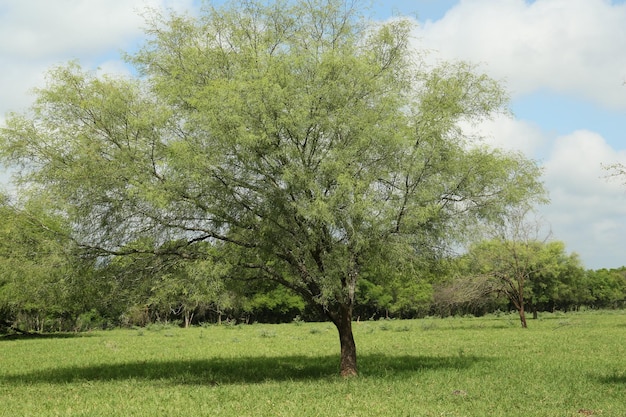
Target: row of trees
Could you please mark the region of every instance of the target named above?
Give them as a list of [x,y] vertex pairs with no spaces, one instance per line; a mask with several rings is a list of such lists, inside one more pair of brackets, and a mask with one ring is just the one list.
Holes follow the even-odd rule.
[[[13,265],[2,274],[3,309],[32,315],[65,303],[52,317],[94,310],[101,316],[151,320],[182,313],[187,323],[210,310],[218,316],[228,311],[300,312],[335,323],[341,343],[341,375],[357,374],[356,347],[352,333],[353,315],[426,314],[434,300],[459,282],[451,271],[462,271],[465,265],[489,282],[481,292],[505,294],[515,304],[514,289],[492,283],[494,277],[525,289],[530,276],[506,275],[466,259],[449,261],[452,249],[467,245],[487,227],[505,224],[511,216],[546,200],[538,165],[520,154],[486,147],[460,127],[507,111],[507,94],[497,82],[464,63],[427,64],[422,53],[411,48],[411,21],[402,19],[373,24],[364,18],[358,0],[272,1],[245,0],[217,8],[207,4],[199,16],[154,15],[147,20],[147,43],[127,61],[136,67],[135,77],[96,76],[74,63],[52,69],[29,114],[11,114],[0,134],[0,161],[16,171],[16,187],[23,200],[37,196],[39,214],[23,202],[17,210],[5,205],[11,220],[2,222],[9,236],[31,230],[39,249],[2,260]],[[476,302],[467,298],[446,302],[451,312]],[[21,291],[44,291],[25,298]],[[30,307],[25,299],[37,301],[39,308]]]
[[[305,320],[325,320],[323,316],[306,304],[306,300],[282,286],[263,280],[251,280],[236,275],[232,257],[224,246],[205,244],[205,251],[213,253],[210,258],[187,260],[175,254],[157,257],[140,252],[123,256],[95,257],[84,251],[68,238],[67,225],[57,216],[51,216],[34,203],[18,210],[5,199],[0,206],[3,221],[0,234],[0,324],[6,330],[11,327],[22,331],[79,330],[101,327],[137,325],[142,326],[154,322],[178,322],[186,326],[198,322],[245,321],[284,322],[299,317]],[[626,268],[607,270],[585,270],[575,254],[568,254],[560,241],[518,240],[492,238],[474,243],[463,255],[443,258],[427,267],[415,263],[401,271],[390,270],[387,263],[372,264],[364,272],[356,290],[355,316],[359,319],[422,317],[426,315],[483,314],[495,311],[517,310],[522,324],[526,326],[525,309],[536,315],[539,311],[572,310],[585,306],[591,308],[621,308],[626,304]]]

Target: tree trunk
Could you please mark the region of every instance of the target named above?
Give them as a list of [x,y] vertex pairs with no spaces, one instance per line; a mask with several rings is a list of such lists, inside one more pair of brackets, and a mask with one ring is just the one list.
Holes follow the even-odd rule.
[[519,314],[522,328],[527,328],[527,324],[526,319],[524,306],[522,303],[518,309]]
[[515,297],[511,300],[515,306],[518,311],[522,328],[527,328],[527,323],[525,313],[524,285],[524,280],[518,280],[518,288],[514,288]]
[[341,348],[340,371],[341,376],[346,377],[356,376],[358,374],[357,369],[356,345],[354,340],[352,328],[352,306],[342,304],[339,308],[338,315],[332,319],[338,330]]
[[184,328],[189,328],[193,319],[194,314],[192,311],[186,310],[185,309],[184,316]]

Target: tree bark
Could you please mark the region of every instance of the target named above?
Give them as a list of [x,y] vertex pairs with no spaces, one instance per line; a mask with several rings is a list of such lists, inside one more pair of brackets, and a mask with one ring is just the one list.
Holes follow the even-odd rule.
[[527,328],[527,325],[525,313],[524,304],[522,303],[518,309],[521,323],[522,328]]
[[188,310],[185,310],[184,315],[184,328],[189,328],[193,319],[194,313]]
[[339,335],[341,351],[340,368],[340,373],[342,377],[350,377],[358,375],[357,366],[357,359],[356,346],[353,335],[352,326],[352,306],[343,304],[339,306],[338,313],[333,319],[333,321],[337,328]]

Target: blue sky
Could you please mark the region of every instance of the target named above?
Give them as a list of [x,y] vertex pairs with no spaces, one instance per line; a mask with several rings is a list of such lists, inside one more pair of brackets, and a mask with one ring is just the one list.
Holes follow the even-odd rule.
[[410,16],[416,18],[421,21],[430,20],[437,20],[442,18],[448,10],[458,2],[458,0],[403,0],[394,1],[374,0],[372,7],[377,17],[385,18],[396,15]]
[[[618,267],[626,264],[626,186],[616,181],[606,181],[602,165],[626,160],[626,1],[590,0],[372,0],[371,17],[381,21],[400,14],[416,19],[414,48],[431,51],[426,58],[434,62],[445,60],[464,60],[476,63],[478,68],[503,83],[510,93],[513,117],[500,117],[467,130],[484,136],[487,144],[525,153],[544,167],[544,180],[552,201],[540,210],[543,220],[552,230],[552,238],[565,241],[568,250],[578,253],[587,268]],[[105,72],[122,73],[129,72],[119,58],[121,51],[131,50],[142,42],[142,19],[138,13],[147,6],[185,11],[194,10],[198,3],[191,0],[0,0],[0,125],[8,111],[24,111],[33,99],[28,90],[43,84],[46,68],[77,58],[83,66]],[[0,180],[6,183],[7,173],[0,170]]]

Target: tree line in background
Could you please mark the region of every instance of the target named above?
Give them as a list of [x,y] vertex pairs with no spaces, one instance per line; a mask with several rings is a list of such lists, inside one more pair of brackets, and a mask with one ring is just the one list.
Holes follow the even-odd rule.
[[[121,257],[94,256],[80,249],[63,230],[69,226],[59,218],[45,213],[41,207],[33,204],[17,209],[6,198],[0,206],[1,223],[0,236],[0,331],[75,331],[122,326],[144,326],[157,322],[167,322],[185,326],[202,323],[287,322],[294,320],[318,321],[327,319],[306,305],[305,300],[281,286],[261,280],[238,279],[229,263],[229,252],[218,245],[205,248],[214,252],[213,261],[201,260],[188,261],[175,254],[159,257],[138,253]],[[423,268],[416,264],[406,270],[392,271],[383,262],[373,264],[365,271],[357,289],[358,301],[355,306],[355,319],[362,320],[389,318],[417,318],[429,315],[482,315],[498,311],[518,311],[521,291],[525,308],[532,313],[557,310],[568,311],[582,308],[605,309],[626,307],[626,267],[615,269],[585,270],[576,255],[566,253],[563,243],[558,241],[520,240],[514,241],[495,238],[474,243],[464,255],[444,258]]]

